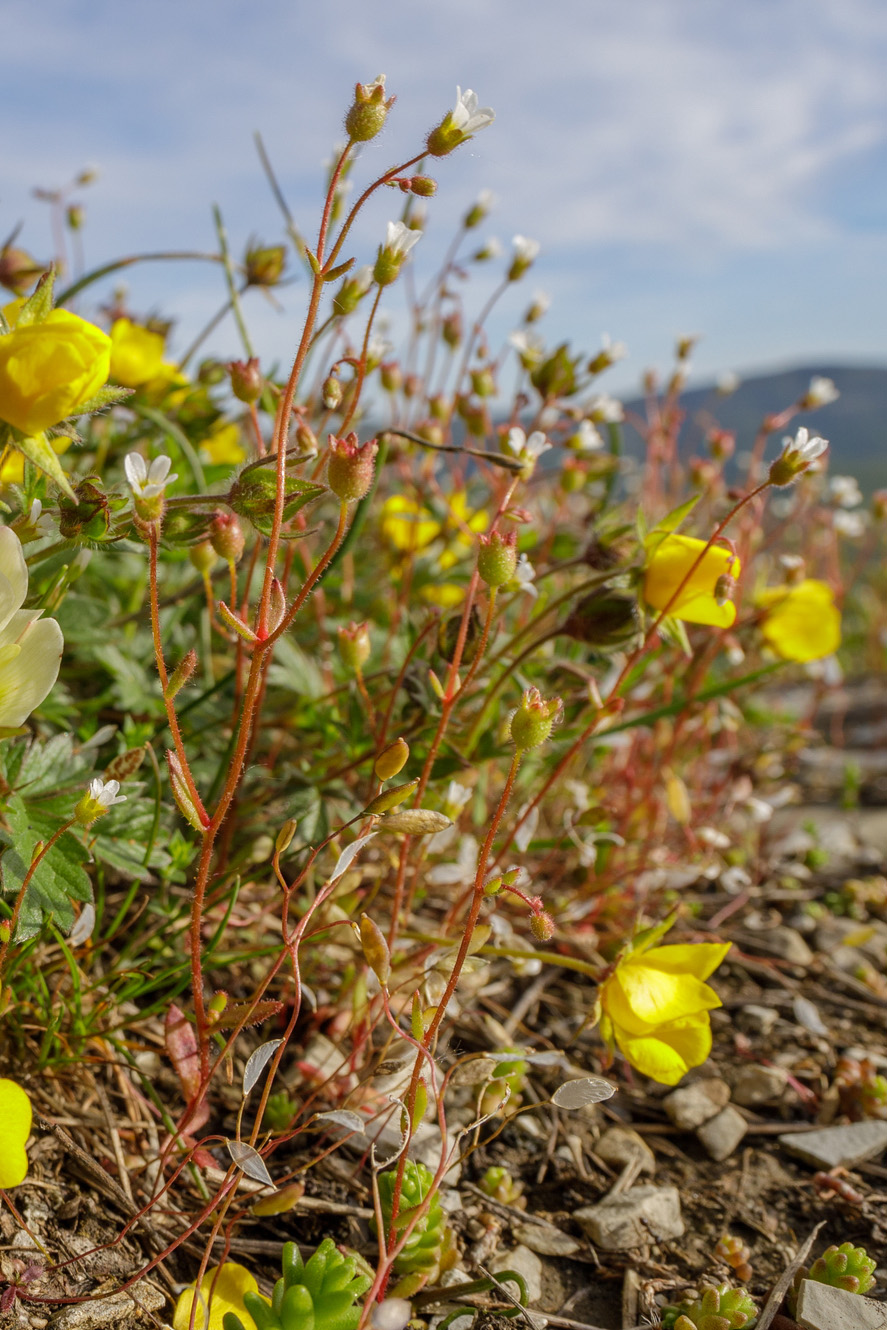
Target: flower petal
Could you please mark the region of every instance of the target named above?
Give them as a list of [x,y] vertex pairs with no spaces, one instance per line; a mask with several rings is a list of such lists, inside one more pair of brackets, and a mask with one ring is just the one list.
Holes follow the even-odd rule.
[[671,1023],[658,1029],[655,1035],[628,1036],[616,1029],[616,1039],[619,1049],[634,1068],[662,1084],[675,1085],[689,1069],[702,1064],[710,1053],[712,1040],[708,1015],[704,1014]]
[[691,974],[702,980],[707,979],[721,963],[731,948],[731,943],[719,944],[691,943],[666,945],[654,948],[643,954],[643,963],[668,973]]
[[[64,643],[61,629],[56,621],[51,620],[33,620],[19,636],[20,651],[14,660],[6,661],[0,668],[0,728],[18,728],[46,697],[55,683],[58,675]],[[14,625],[19,615],[15,615],[10,626]],[[26,617],[31,612],[19,612]]]
[[[249,1330],[254,1330],[255,1322],[245,1309],[243,1299],[245,1292],[258,1293],[257,1281],[246,1268],[236,1262],[226,1262],[221,1267],[208,1270],[201,1281],[198,1308],[194,1323],[196,1330],[223,1330],[223,1317],[228,1312],[234,1312]],[[176,1305],[173,1321],[174,1330],[188,1330],[196,1286],[192,1285],[181,1294]],[[211,1297],[211,1303],[208,1316],[206,1309]]]
[[5,627],[14,611],[18,610],[24,602],[28,586],[28,572],[21,543],[16,533],[8,527],[0,527],[0,631]]
[[31,1129],[32,1113],[30,1101],[25,1091],[14,1081],[0,1077],[0,1190],[19,1186],[26,1178],[28,1163],[25,1147]]
[[646,1034],[662,1024],[703,1012],[721,1005],[715,991],[691,974],[672,974],[638,963],[632,964],[629,958],[616,972],[612,989],[607,998],[607,1009],[615,1024],[632,1034]]

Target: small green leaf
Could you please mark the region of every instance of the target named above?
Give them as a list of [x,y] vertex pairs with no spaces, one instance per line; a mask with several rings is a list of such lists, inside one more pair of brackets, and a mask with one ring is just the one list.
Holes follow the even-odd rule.
[[16,319],[16,327],[20,328],[44,321],[53,308],[53,301],[55,274],[55,270],[51,267],[40,279],[35,290],[21,308]]
[[77,415],[93,413],[122,402],[134,394],[135,389],[109,384],[77,407]]

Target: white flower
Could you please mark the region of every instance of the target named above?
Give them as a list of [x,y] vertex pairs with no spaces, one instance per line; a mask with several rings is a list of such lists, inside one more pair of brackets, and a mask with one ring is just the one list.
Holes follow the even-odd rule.
[[789,436],[784,436],[782,458],[790,458],[795,465],[804,464],[809,464],[819,458],[826,450],[828,446],[828,441],[818,436],[810,437],[807,427],[800,427],[794,439]]
[[362,294],[366,294],[369,290],[373,283],[373,269],[371,265],[363,265],[346,279]]
[[852,476],[832,476],[829,481],[829,497],[842,508],[852,508],[861,503],[863,497],[856,478]]
[[94,778],[89,784],[89,796],[99,804],[106,809],[116,804],[126,802],[126,796],[119,795],[120,783],[115,780],[104,782],[99,778]]
[[624,418],[624,409],[622,403],[611,396],[602,394],[592,397],[588,405],[587,410],[590,419],[597,423],[620,423]]
[[602,342],[601,351],[599,354],[600,358],[604,359],[609,366],[625,358],[628,354],[628,350],[627,346],[624,342],[618,341],[614,342],[608,333],[602,334]]
[[544,316],[551,306],[552,300],[550,294],[543,290],[539,290],[534,293],[531,305],[527,317],[532,314],[532,321],[536,321]]
[[514,235],[512,242],[515,253],[515,257],[524,263],[528,264],[533,262],[538,255],[540,248],[540,244],[537,240],[530,239],[520,235]]
[[544,351],[544,342],[539,335],[529,331],[519,330],[508,335],[508,343],[516,350],[526,368],[525,358],[529,358],[531,364],[537,363]]
[[457,84],[457,97],[455,105],[450,115],[452,126],[466,136],[473,134],[492,123],[496,117],[491,107],[479,107],[477,95],[469,89],[463,93],[461,89]]
[[587,453],[599,451],[604,448],[604,441],[596,427],[587,419],[582,419],[579,424],[574,434],[570,436],[569,446],[577,452],[582,453]]
[[734,393],[740,385],[741,380],[738,375],[733,371],[724,371],[717,376],[715,381],[717,393],[723,396],[728,396]]
[[388,221],[384,249],[395,256],[405,256],[418,241],[421,237],[421,232],[410,228],[400,221]]
[[867,514],[863,512],[851,512],[843,510],[834,512],[832,520],[835,531],[844,536],[851,539],[858,539],[865,533],[867,522]]
[[133,452],[126,456],[124,466],[127,479],[135,497],[139,499],[148,500],[157,498],[163,494],[166,486],[177,479],[177,474],[168,475],[172,460],[167,455],[158,455],[148,466],[141,454]]
[[804,405],[807,409],[812,409],[830,404],[836,400],[841,395],[831,379],[821,376],[813,376],[803,399]]
[[730,838],[722,832],[713,827],[700,827],[697,832],[698,838],[706,844],[715,849],[725,849],[729,847],[731,843]]
[[0,728],[16,729],[47,696],[57,679],[64,643],[61,629],[54,619],[41,620],[42,610],[25,610],[21,608],[28,591],[28,571],[20,540],[14,531],[7,527],[0,527]]
[[524,430],[519,427],[512,427],[509,431],[507,443],[508,451],[514,456],[523,460],[535,462],[540,456],[552,446],[541,431],[535,431],[527,438]]
[[477,261],[483,261],[494,260],[500,257],[503,252],[503,246],[497,237],[491,236],[483,243],[479,249],[475,251],[473,258]]
[[538,591],[534,584],[536,573],[526,553],[522,553],[519,558],[513,578],[508,582],[507,590],[527,592],[532,598],[538,597]]

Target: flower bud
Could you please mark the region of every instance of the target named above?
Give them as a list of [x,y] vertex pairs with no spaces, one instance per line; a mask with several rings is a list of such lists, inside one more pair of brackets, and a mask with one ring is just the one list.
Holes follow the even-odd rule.
[[484,188],[479,195],[477,200],[467,212],[463,219],[463,226],[466,230],[475,228],[488,216],[493,202],[493,196],[490,190]]
[[507,275],[508,281],[514,282],[520,279],[532,264],[539,253],[540,246],[539,242],[517,235],[513,238],[514,256]]
[[359,269],[357,273],[347,276],[333,299],[333,310],[336,315],[343,317],[353,312],[361,300],[372,286],[373,278],[372,268],[368,265]]
[[872,516],[876,522],[884,522],[887,518],[887,489],[880,489],[872,494]]
[[579,601],[559,631],[564,634],[599,649],[617,649],[625,645],[637,636],[640,628],[640,616],[636,599],[627,595],[610,591],[605,588],[590,593]]
[[478,574],[489,587],[497,588],[506,584],[514,577],[517,566],[517,533],[512,531],[504,535],[494,530],[489,536],[479,535],[478,564]]
[[39,264],[25,250],[6,244],[0,251],[0,285],[17,296],[25,296],[44,270],[44,265]]
[[298,826],[297,820],[291,818],[286,821],[280,829],[275,840],[275,849],[278,854],[283,854],[288,848],[294,836]]
[[405,801],[418,785],[418,777],[398,786],[390,788],[377,795],[364,809],[364,814],[368,816],[375,816],[387,813]]
[[519,751],[524,751],[539,746],[548,739],[555,721],[562,707],[562,700],[558,697],[545,701],[537,688],[531,687],[524,694],[520,704],[512,717],[510,731],[512,740]]
[[281,279],[286,262],[286,249],[284,245],[268,246],[252,245],[246,254],[244,264],[247,286],[274,287]]
[[480,398],[485,398],[494,396],[496,392],[496,383],[492,372],[487,366],[471,371],[470,377],[473,392]]
[[229,996],[225,991],[219,989],[213,996],[207,1005],[207,1014],[210,1024],[216,1024],[227,1008]]
[[301,454],[305,456],[314,456],[318,451],[317,436],[311,428],[304,420],[300,420],[296,426],[293,436]]
[[378,445],[374,439],[358,446],[356,433],[352,432],[343,439],[329,435],[330,453],[327,472],[327,483],[335,495],[346,503],[362,499],[369,491],[373,482]]
[[231,390],[237,399],[247,404],[254,404],[260,397],[263,390],[264,380],[260,370],[258,358],[252,357],[246,361],[234,361],[229,363],[227,367],[229,375]]
[[93,481],[84,480],[74,489],[74,501],[62,492],[58,494],[59,517],[59,533],[65,540],[101,540],[107,535],[110,526],[111,510],[107,497]]
[[544,911],[540,911],[530,916],[530,928],[537,941],[544,943],[550,941],[555,931],[555,925],[551,915]]
[[172,750],[167,750],[166,754],[172,791],[177,805],[182,815],[193,829],[202,833],[209,824],[208,819],[205,824],[193,801],[177,754]]
[[714,592],[715,600],[719,606],[723,606],[733,599],[737,584],[735,578],[728,573],[724,573],[717,578],[715,585]]
[[732,432],[720,429],[712,429],[707,438],[707,444],[712,457],[718,461],[725,461],[731,457],[735,449],[735,436]]
[[214,514],[209,531],[210,542],[217,555],[230,564],[239,562],[245,546],[245,539],[241,525],[235,514],[219,510]]
[[341,404],[343,397],[343,390],[342,385],[336,373],[332,371],[324,381],[321,392],[323,405],[328,411],[336,410]]
[[[167,687],[164,695],[167,700],[172,700],[193,675],[197,667],[198,661],[196,652],[192,648],[186,654],[169,677]],[[136,751],[141,757],[143,750],[139,749]]]
[[81,204],[73,203],[68,205],[66,212],[66,221],[68,228],[72,231],[78,231],[82,229],[85,218],[85,210]]
[[361,914],[360,919],[360,942],[366,962],[384,989],[388,981],[388,977],[391,973],[391,957],[384,934],[378,924],[374,923],[368,914]]
[[432,419],[439,421],[445,421],[449,418],[450,410],[450,403],[445,395],[439,393],[431,396],[428,400],[428,410]]
[[371,646],[367,623],[352,623],[348,627],[340,626],[337,630],[338,641],[340,654],[346,666],[355,671],[359,671],[370,656]]
[[352,142],[368,142],[379,134],[385,125],[387,115],[396,98],[385,99],[385,75],[379,75],[375,81],[367,85],[357,83],[355,89],[355,99],[345,118],[345,129]]
[[376,824],[376,831],[386,831],[414,835],[434,834],[452,825],[451,820],[441,813],[425,809],[410,809],[391,813],[380,818]]
[[284,619],[286,612],[286,599],[282,582],[275,576],[272,581],[270,591],[268,621],[268,631],[273,633]]
[[421,197],[432,197],[437,191],[438,186],[436,180],[430,177],[421,175],[417,175],[412,177],[409,183],[410,192]]
[[382,362],[380,369],[380,378],[383,389],[387,392],[394,393],[399,392],[403,386],[403,376],[399,365],[396,361]]
[[374,772],[379,780],[386,781],[398,774],[407,762],[410,752],[409,746],[404,739],[400,737],[387,746],[377,758],[374,765]]
[[189,559],[196,570],[205,576],[211,571],[218,557],[211,541],[205,540],[191,547],[189,551]]
[[463,326],[461,313],[457,310],[447,315],[441,322],[441,336],[446,345],[452,349],[458,348],[462,341],[463,335]]

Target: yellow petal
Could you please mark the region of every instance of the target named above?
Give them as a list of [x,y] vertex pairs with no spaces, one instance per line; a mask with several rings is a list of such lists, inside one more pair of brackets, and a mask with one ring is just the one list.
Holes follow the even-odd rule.
[[630,958],[616,971],[615,983],[607,1001],[607,1009],[616,1026],[636,1035],[646,1034],[661,1025],[720,1006],[720,1001],[713,989],[690,974],[670,974],[642,963],[631,964]]
[[[730,600],[720,606],[714,596],[719,577],[726,575],[737,577],[740,569],[739,559],[721,546],[706,547],[706,542],[694,538],[673,534],[668,536],[657,546],[646,567],[644,582],[644,599],[654,610],[667,610],[670,615],[688,622],[720,627],[730,627],[735,619],[735,607]],[[686,577],[688,582],[677,592]]]
[[441,530],[441,524],[434,519],[429,511],[405,496],[395,495],[388,498],[382,506],[382,531],[384,536],[395,549],[405,552],[420,550],[432,542]]
[[125,317],[115,321],[111,329],[111,351],[110,376],[113,382],[122,386],[135,388],[154,378],[160,371],[164,348],[164,338],[159,334],[136,324]]
[[421,588],[420,593],[422,599],[429,603],[437,605],[445,609],[455,608],[463,602],[466,592],[465,587],[454,583],[440,583],[427,585]]
[[702,980],[707,979],[721,963],[729,951],[732,944],[694,944],[672,944],[654,948],[643,954],[643,963],[665,972],[691,974]]
[[[258,1293],[257,1281],[248,1270],[238,1263],[226,1262],[221,1267],[208,1270],[201,1282],[197,1313],[195,1317],[195,1330],[223,1330],[223,1318],[226,1312],[234,1312],[248,1330],[255,1330],[255,1321],[244,1308],[243,1299],[246,1292]],[[174,1330],[188,1330],[195,1289],[193,1284],[181,1294],[176,1305],[173,1321]],[[208,1315],[206,1309],[212,1298]]]
[[831,588],[825,583],[816,579],[806,579],[795,586],[772,588],[759,593],[755,603],[766,611],[761,627],[762,634],[766,642],[781,658],[802,663],[833,654],[841,643],[841,615],[835,604]]
[[26,1178],[28,1163],[25,1147],[31,1129],[32,1111],[28,1095],[16,1082],[0,1077],[0,1189],[12,1188],[21,1184]]
[[616,1035],[619,1049],[634,1068],[662,1084],[675,1085],[688,1070],[703,1063],[711,1051],[711,1030],[707,1013],[660,1027],[654,1035],[628,1036],[617,1030]]
[[242,445],[240,426],[233,422],[220,422],[202,442],[201,447],[211,463],[218,465],[238,465],[246,458],[246,452]]

